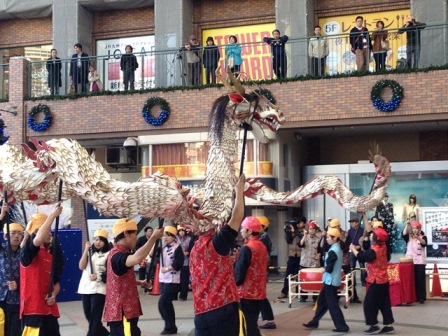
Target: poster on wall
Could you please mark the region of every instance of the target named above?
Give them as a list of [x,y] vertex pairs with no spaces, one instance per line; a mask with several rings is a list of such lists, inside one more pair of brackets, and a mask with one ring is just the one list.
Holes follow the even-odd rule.
[[133,54],[137,57],[138,67],[135,73],[135,90],[151,88],[155,87],[155,44],[154,35],[145,35],[147,36],[117,38],[104,40],[98,40],[96,44],[96,52],[98,56],[97,67],[101,80],[104,80],[104,90],[115,91],[124,90],[123,79],[123,73],[120,68],[121,57],[125,52],[125,47],[130,44],[133,48]]
[[[350,31],[356,24],[355,20],[358,15],[355,15],[319,18],[319,24],[322,28],[322,34],[327,38],[329,46],[329,54],[326,60],[326,72],[330,75],[341,73],[349,73],[356,70],[355,56],[351,51],[349,36]],[[376,29],[376,22],[383,21],[385,25],[384,29],[388,31],[388,37],[390,48],[387,52],[386,65],[386,69],[391,69],[396,68],[398,60],[406,58],[406,34],[398,34],[398,29],[405,25],[406,19],[411,14],[409,9],[402,10],[379,12],[364,14],[360,14],[364,19],[364,25],[370,33]],[[370,71],[374,71],[375,67],[372,56],[369,68]]]
[[422,222],[423,229],[428,240],[427,251],[427,258],[428,262],[443,263],[448,263],[448,207],[421,207],[419,210],[419,217]]
[[[275,23],[269,24],[265,24],[242,26],[225,28],[209,29],[203,31],[202,36],[202,45],[206,45],[206,41],[208,37],[213,37],[215,43],[219,48],[221,57],[219,62],[224,76],[225,62],[225,45],[228,44],[229,36],[234,35],[237,37],[237,42],[242,45],[242,55],[243,62],[240,70],[246,75],[248,79],[256,80],[272,78],[272,59],[270,45],[262,42],[264,37],[271,37],[271,33],[275,28]],[[205,73],[204,75],[204,83],[205,81]]]

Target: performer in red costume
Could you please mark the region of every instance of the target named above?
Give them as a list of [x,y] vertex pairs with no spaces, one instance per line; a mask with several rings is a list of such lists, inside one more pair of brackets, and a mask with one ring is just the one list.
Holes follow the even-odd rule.
[[261,230],[261,225],[257,218],[249,216],[245,218],[241,226],[241,236],[246,241],[245,245],[241,248],[235,268],[235,278],[241,305],[247,324],[247,336],[261,336],[257,323],[259,314],[261,309],[261,305],[266,296],[266,287],[267,277],[266,268],[268,255],[266,247],[260,240],[259,234]]
[[236,195],[235,204],[229,222],[215,235],[205,233],[201,235],[195,243],[190,256],[190,271],[191,275],[195,317],[195,336],[238,336],[240,328],[238,304],[239,300],[237,289],[233,273],[233,268],[230,256],[230,252],[234,245],[244,213],[244,196],[243,196],[245,177],[242,173],[235,187]]
[[[50,245],[52,239],[51,230],[51,226],[55,218],[59,216],[63,210],[59,203],[48,217],[45,213],[37,213],[31,216],[28,224],[26,230],[30,236],[24,245],[20,259],[21,263],[20,268],[20,315],[23,327],[22,336],[37,335],[60,336],[58,320],[59,314],[56,298],[60,290],[60,279],[63,268],[63,259],[62,252],[59,246],[54,249],[55,255],[52,254],[52,249]],[[50,278],[51,273],[53,276],[53,286],[51,295],[49,294]],[[55,259],[55,267],[53,273],[51,269],[54,257]]]
[[[359,251],[353,244],[349,245],[352,252],[361,262],[366,262],[367,276],[366,280],[369,285],[364,302],[364,312],[367,325],[370,325],[369,329],[365,330],[363,334],[393,334],[395,331],[392,325],[394,321],[391,305],[389,290],[389,281],[387,271],[388,264],[387,261],[387,250],[386,243],[388,239],[388,234],[383,228],[377,227],[373,232],[373,244],[369,247],[370,243],[367,236],[364,238],[363,247],[365,251]],[[381,330],[378,325],[378,321],[377,317],[380,310],[382,314],[384,327]]]
[[118,220],[114,225],[112,229],[114,237],[114,245],[109,254],[107,262],[107,272],[106,295],[104,319],[108,324],[110,328],[110,336],[125,336],[125,329],[130,329],[130,336],[140,336],[141,332],[138,326],[138,320],[142,313],[137,287],[146,284],[146,280],[136,280],[133,267],[138,264],[148,255],[156,240],[161,238],[163,234],[163,229],[156,229],[150,239],[132,255],[131,251],[135,248],[137,241],[137,223],[133,220],[124,218]]

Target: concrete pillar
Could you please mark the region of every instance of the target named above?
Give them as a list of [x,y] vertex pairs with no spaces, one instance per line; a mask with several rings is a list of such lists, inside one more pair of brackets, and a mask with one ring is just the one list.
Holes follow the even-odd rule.
[[184,84],[184,75],[186,71],[183,60],[177,57],[175,53],[188,39],[189,35],[193,32],[193,25],[192,21],[193,11],[193,5],[192,0],[155,0],[154,8],[155,14],[155,50],[171,50],[174,52],[164,55],[156,55],[156,87],[175,86]]
[[27,97],[28,72],[27,70],[29,62],[22,55],[17,57],[11,57],[9,63],[9,104],[4,107],[7,109],[11,109],[16,106],[17,115],[15,116],[6,112],[2,113],[2,118],[7,126],[7,130],[10,136],[9,142],[13,144],[20,144],[25,142],[25,133],[24,128],[26,128],[27,113],[26,106],[23,100],[26,95]]
[[[421,51],[419,67],[427,67],[431,65],[444,65],[448,63],[448,30],[445,25],[444,27],[428,27],[422,31],[421,38]],[[446,24],[448,21],[448,6],[447,1],[433,0],[411,0],[411,15],[415,17],[416,21],[428,24]]]
[[300,76],[308,74],[309,65],[308,50],[308,42],[305,37],[313,35],[314,19],[314,9],[313,0],[276,0],[276,27],[280,30],[281,35],[285,34],[290,37],[300,37],[300,41],[296,41],[287,43],[287,52],[289,57],[288,62],[288,77]]
[[[58,56],[62,59],[70,59],[74,51],[73,45],[80,42],[83,47],[83,51],[91,56],[92,54],[92,15],[87,9],[79,5],[77,0],[53,0],[53,45],[58,51]],[[66,92],[67,81],[69,68],[68,62],[63,65],[62,76],[62,82],[61,93]]]

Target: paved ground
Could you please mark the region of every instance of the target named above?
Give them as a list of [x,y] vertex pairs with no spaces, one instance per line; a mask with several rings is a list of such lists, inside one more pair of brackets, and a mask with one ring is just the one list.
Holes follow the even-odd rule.
[[[312,302],[300,303],[295,300],[289,309],[287,303],[275,303],[271,302],[279,295],[282,285],[282,279],[278,277],[272,277],[268,287],[268,293],[276,318],[277,330],[261,330],[265,336],[304,335],[318,336],[329,335],[342,335],[331,331],[334,327],[329,314],[325,315],[321,322],[318,330],[309,331],[302,328],[302,323],[308,322],[314,314]],[[397,334],[405,335],[446,336],[448,331],[448,301],[429,300],[424,304],[416,304],[405,306],[394,307],[393,312],[396,323],[394,324]],[[82,311],[81,301],[59,303],[61,314],[60,323],[62,336],[82,336],[86,334],[87,324]],[[163,323],[157,309],[158,296],[146,295],[142,293],[140,297],[144,314],[141,318],[139,324],[143,336],[152,336],[157,335],[163,330]],[[175,302],[176,318],[179,335],[194,335],[193,311],[191,293],[189,293],[189,299],[184,302]],[[362,335],[365,328],[362,304],[351,304],[347,309],[342,309],[350,329],[349,335]],[[359,295],[362,301],[365,292],[363,287],[358,287]]]

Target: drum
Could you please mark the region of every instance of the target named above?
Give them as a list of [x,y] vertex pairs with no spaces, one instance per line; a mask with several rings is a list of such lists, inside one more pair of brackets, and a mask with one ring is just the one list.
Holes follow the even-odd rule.
[[[325,272],[324,268],[305,268],[300,270],[299,280],[302,284],[300,286],[302,290],[307,291],[318,292],[321,290],[322,286],[322,277],[324,272]],[[317,282],[319,283],[314,283],[308,284],[305,282]]]
[[401,257],[400,259],[400,263],[411,263],[413,262],[413,258],[411,257]]

